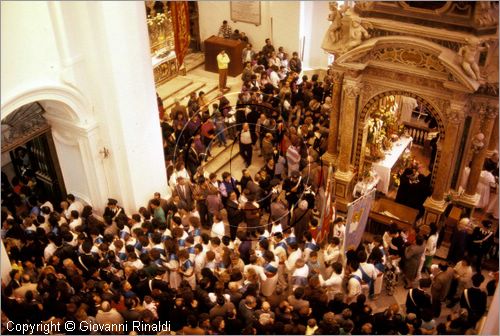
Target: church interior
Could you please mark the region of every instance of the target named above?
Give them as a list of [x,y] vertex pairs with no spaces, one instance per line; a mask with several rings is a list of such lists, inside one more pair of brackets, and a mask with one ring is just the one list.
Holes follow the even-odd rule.
[[498,1],[144,1],[1,1],[1,62],[2,228],[1,232],[2,334],[20,334],[26,324],[57,335],[76,331],[57,327],[75,322],[77,334],[309,334],[498,334],[499,204]]

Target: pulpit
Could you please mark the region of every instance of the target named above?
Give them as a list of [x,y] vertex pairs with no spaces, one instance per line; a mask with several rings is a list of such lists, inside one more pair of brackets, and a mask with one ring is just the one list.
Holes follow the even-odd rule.
[[225,39],[217,36],[212,36],[204,41],[205,57],[205,71],[218,72],[217,62],[216,58],[221,50],[225,50],[230,59],[228,70],[228,75],[235,77],[239,75],[243,71],[242,56],[242,52],[246,44],[238,40]]

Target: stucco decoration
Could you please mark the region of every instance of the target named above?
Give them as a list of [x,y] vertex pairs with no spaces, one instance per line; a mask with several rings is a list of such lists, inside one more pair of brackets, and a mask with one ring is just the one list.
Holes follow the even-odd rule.
[[449,49],[430,41],[414,37],[400,36],[387,36],[368,39],[357,47],[339,56],[336,60],[336,64],[341,67],[353,68],[365,71],[366,67],[375,66],[381,68],[397,68],[399,72],[422,76],[426,78],[441,81],[445,87],[451,86],[455,89],[460,88],[470,93],[475,92],[479,87],[480,83],[468,75],[458,61],[458,54]]
[[328,19],[332,22],[326,33],[321,47],[326,51],[337,55],[342,54],[360,45],[365,40],[370,38],[370,35],[367,29],[373,28],[370,23],[362,22],[361,18],[350,8],[343,7],[339,10],[336,4],[330,4],[330,8],[331,12]]

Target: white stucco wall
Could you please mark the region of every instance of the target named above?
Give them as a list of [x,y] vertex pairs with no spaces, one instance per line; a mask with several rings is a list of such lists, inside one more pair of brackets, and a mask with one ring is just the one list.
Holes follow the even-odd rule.
[[248,23],[231,21],[230,12],[230,1],[199,1],[199,19],[201,40],[203,41],[209,37],[217,34],[223,20],[227,20],[233,29],[238,29],[246,33],[255,50],[259,50],[263,47],[266,38],[272,38],[275,49],[282,45],[288,53],[299,50],[299,33],[300,1],[261,1],[261,25],[257,26]]
[[[166,178],[160,129],[158,118],[152,68],[149,51],[144,2],[1,2],[1,64],[2,68],[1,93],[2,118],[24,104],[40,100],[47,111],[47,118],[51,124],[55,143],[67,191],[81,197],[92,204],[97,211],[104,209],[106,197],[117,198],[130,214],[146,203],[155,190],[165,194]],[[105,147],[109,150],[110,156],[104,159],[99,152]]]
[[300,40],[304,42],[303,64],[304,70],[311,69],[325,69],[328,65],[328,54],[321,49],[321,46],[325,33],[328,29],[330,21],[328,21],[329,9],[328,1],[301,1],[300,4],[301,8],[300,25]]

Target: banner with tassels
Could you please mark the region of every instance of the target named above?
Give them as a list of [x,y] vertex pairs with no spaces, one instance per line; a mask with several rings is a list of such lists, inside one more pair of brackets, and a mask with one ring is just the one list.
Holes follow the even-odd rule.
[[170,8],[172,19],[172,23],[174,34],[175,51],[179,67],[183,64],[184,58],[186,55],[189,47],[190,41],[189,14],[189,5],[187,1],[169,1]]

